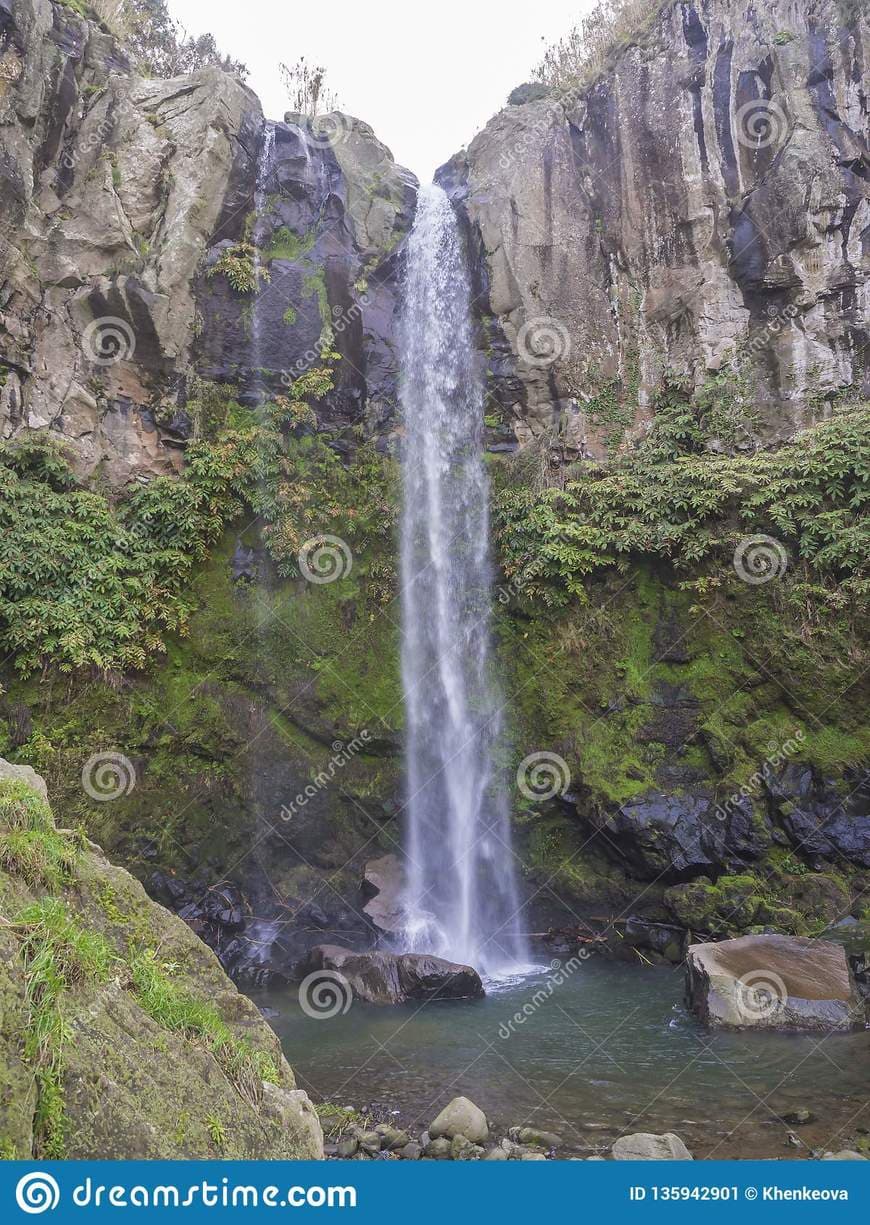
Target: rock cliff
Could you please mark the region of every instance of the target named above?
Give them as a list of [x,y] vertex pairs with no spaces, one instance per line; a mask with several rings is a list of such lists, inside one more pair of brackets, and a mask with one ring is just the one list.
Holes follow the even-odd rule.
[[816,418],[842,389],[869,389],[868,328],[870,249],[870,116],[867,78],[870,30],[865,9],[833,0],[749,2],[744,0],[667,1],[597,78],[575,93],[553,94],[508,106],[438,174],[467,219],[491,374],[492,412],[519,442],[548,430],[560,432],[575,454],[601,456],[627,438],[641,437],[665,386],[689,387],[703,400],[711,390],[741,407],[735,430],[722,429],[721,446],[784,435]]
[[[258,201],[256,188],[266,132],[258,99],[233,76],[215,67],[173,80],[144,79],[131,72],[125,53],[111,35],[67,6],[47,0],[1,0],[0,16],[0,436],[49,429],[68,441],[78,472],[120,486],[135,478],[180,471],[185,442],[198,425],[185,410],[193,370],[252,384],[255,366],[268,364],[279,391],[328,347],[346,359],[328,416],[359,422],[369,406],[377,418],[389,416],[394,399],[395,363],[391,342],[394,299],[394,252],[412,210],[414,183],[365,124],[337,114],[331,127],[315,127],[303,119],[279,126]],[[264,250],[260,293],[237,292],[223,276],[207,276],[226,250],[255,251],[250,239]],[[252,357],[251,335],[255,311],[262,340],[257,358]]]

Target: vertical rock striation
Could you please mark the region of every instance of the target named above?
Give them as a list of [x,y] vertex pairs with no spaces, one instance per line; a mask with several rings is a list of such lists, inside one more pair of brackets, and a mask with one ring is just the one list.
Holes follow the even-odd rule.
[[742,387],[758,411],[757,434],[783,437],[824,411],[825,402],[847,388],[866,393],[870,382],[867,351],[870,253],[870,160],[867,68],[870,40],[866,11],[838,0],[669,2],[599,78],[570,97],[553,95],[503,109],[438,175],[464,213],[477,260],[478,301],[490,351],[493,397],[520,442],[560,423],[576,453],[600,456],[618,440],[639,434],[666,384],[701,390],[711,380],[722,397]]

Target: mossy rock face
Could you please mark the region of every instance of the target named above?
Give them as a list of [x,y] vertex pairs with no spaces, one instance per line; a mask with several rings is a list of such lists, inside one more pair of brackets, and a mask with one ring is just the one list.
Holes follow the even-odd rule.
[[[0,930],[0,1141],[4,1155],[90,1159],[186,1158],[285,1159],[322,1157],[322,1134],[307,1097],[298,1091],[278,1041],[254,1005],[234,988],[211,951],[176,917],[151,900],[132,875],[108,862],[98,847],[77,835],[57,829],[45,801],[18,781],[0,781],[0,919],[10,927]],[[57,841],[67,844],[68,854],[59,858]],[[50,867],[54,872],[51,894],[45,887]]]

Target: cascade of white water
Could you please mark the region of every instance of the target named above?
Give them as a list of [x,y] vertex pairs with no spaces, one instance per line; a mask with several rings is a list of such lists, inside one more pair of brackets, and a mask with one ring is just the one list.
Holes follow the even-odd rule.
[[254,248],[253,259],[255,283],[255,299],[251,315],[250,334],[252,365],[254,367],[255,383],[260,384],[263,378],[262,371],[264,365],[262,335],[262,314],[257,300],[264,283],[261,277],[262,264],[259,242],[263,240],[256,230],[261,227],[267,208],[269,176],[272,166],[275,143],[275,127],[267,122],[264,127],[263,141],[258,160],[254,196],[254,232],[252,240]]
[[474,346],[470,286],[459,228],[448,198],[438,186],[421,189],[409,249],[401,335],[402,377],[404,506],[402,528],[403,668],[407,729],[407,946],[467,963],[496,974],[526,959],[520,928],[507,796],[496,765],[501,739],[501,699],[490,669],[491,567],[489,553],[488,488],[482,454],[483,384]]

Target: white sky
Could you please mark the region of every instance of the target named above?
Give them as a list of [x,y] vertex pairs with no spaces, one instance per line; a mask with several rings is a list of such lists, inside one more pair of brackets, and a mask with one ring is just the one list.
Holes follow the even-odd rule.
[[339,97],[343,109],[369,123],[398,160],[427,182],[436,168],[466,144],[504,104],[510,89],[528,79],[546,44],[563,36],[592,0],[436,0],[424,4],[394,0],[329,0],[318,4],[307,0],[169,0],[170,12],[192,35],[211,30],[222,50],[245,62],[250,70],[248,83],[260,96],[267,117],[280,120],[288,106],[278,75],[278,62],[295,63],[301,55],[328,68],[327,80]]

